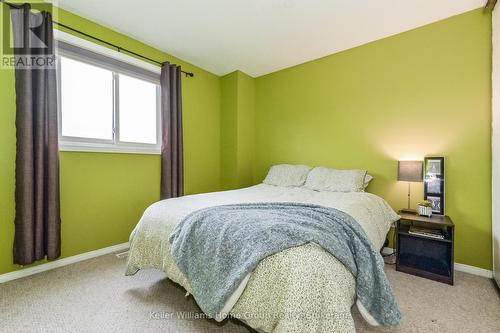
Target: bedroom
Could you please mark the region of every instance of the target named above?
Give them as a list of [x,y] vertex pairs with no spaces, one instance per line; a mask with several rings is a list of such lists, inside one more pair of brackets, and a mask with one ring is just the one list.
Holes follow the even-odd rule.
[[[500,41],[500,20],[495,1],[478,0],[406,1],[251,1],[109,1],[60,0],[55,3],[30,1],[31,11],[22,6],[26,1],[2,1],[2,37],[0,137],[0,332],[77,331],[266,332],[386,332],[497,332],[500,326],[500,300],[496,283],[500,278],[500,219],[497,208],[500,169],[498,135],[500,106],[496,94],[500,80],[496,67],[500,60],[495,48]],[[190,264],[207,269],[206,257],[216,263],[232,256],[196,256],[180,265],[181,246],[174,259],[169,248],[185,230],[173,229],[194,220],[184,219],[191,212],[219,214],[218,224],[229,203],[243,212],[232,220],[274,221],[288,237],[286,248],[271,248],[284,234],[267,239],[244,234],[250,224],[243,222],[232,236],[232,246],[261,246],[261,251],[239,248],[253,263],[232,267],[240,275],[223,292],[228,317],[221,321],[210,319],[206,295],[197,293],[195,280],[186,273]],[[393,316],[396,328],[370,326],[370,319],[384,320],[384,305],[373,306],[356,288],[361,286],[351,260],[356,254],[334,247],[354,239],[373,255],[366,264],[376,268],[389,300],[394,296]],[[428,165],[441,162],[440,207],[432,207],[431,225],[448,218],[446,228],[454,229],[442,241],[410,236],[403,223],[423,219],[417,214],[397,213],[429,200]],[[295,230],[282,223],[286,217],[304,214],[335,221],[331,230],[365,230],[357,237],[322,239],[321,226],[308,217]],[[414,262],[420,272],[404,270],[403,261],[413,249],[415,255],[441,256],[448,266],[440,282],[429,272],[425,258]],[[45,60],[56,59],[53,66],[25,68],[16,59],[30,60],[29,54]],[[46,47],[22,47],[23,37],[32,31]],[[406,171],[404,165],[416,167],[418,176],[409,183]],[[37,19],[29,27],[20,13]],[[206,247],[216,251],[225,248],[206,241]],[[260,219],[251,212],[253,208],[270,218]],[[237,235],[253,242],[238,242]]]

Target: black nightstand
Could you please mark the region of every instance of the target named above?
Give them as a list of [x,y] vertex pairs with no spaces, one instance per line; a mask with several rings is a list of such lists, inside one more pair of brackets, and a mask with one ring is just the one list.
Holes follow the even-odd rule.
[[[454,224],[448,216],[433,216],[430,218],[412,214],[400,213],[401,219],[397,222],[396,229],[397,238],[396,270],[441,282],[453,285],[454,271]],[[409,233],[410,226],[415,226],[430,229],[441,229],[444,236],[443,240],[426,236],[413,234]]]

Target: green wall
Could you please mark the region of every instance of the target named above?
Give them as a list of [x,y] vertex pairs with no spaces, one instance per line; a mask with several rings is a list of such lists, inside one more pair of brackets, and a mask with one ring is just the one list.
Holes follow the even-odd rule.
[[[70,152],[60,152],[61,170],[62,258],[129,241],[128,236],[147,206],[159,199],[160,163],[159,155],[117,154]],[[195,78],[183,78],[183,99],[185,166],[185,193],[195,193],[219,190],[220,183],[220,78],[203,70],[130,38],[60,9],[54,16],[60,22],[158,60],[167,60],[182,66],[184,70],[195,72]],[[21,268],[12,264],[12,247],[14,231],[15,127],[15,106],[14,71],[2,69],[0,73],[0,215],[0,274]]]
[[[479,9],[446,20],[261,77],[256,79],[256,139],[255,182],[261,182],[271,164],[287,162],[329,166],[339,168],[366,168],[375,178],[368,190],[387,199],[395,210],[406,206],[406,183],[396,182],[397,159],[422,158],[426,155],[446,156],[446,211],[456,224],[456,262],[491,269],[491,155],[490,151],[491,97],[491,16]],[[414,184],[414,203],[422,198],[422,185]]]
[[232,189],[246,187],[252,185],[253,181],[253,172],[255,129],[254,125],[255,111],[254,105],[255,97],[255,80],[251,77],[240,71],[236,71],[221,78],[221,94],[222,98],[221,107],[221,185],[223,189]]
[[237,166],[237,158],[238,154],[237,145],[238,128],[237,123],[237,115],[238,103],[237,99],[238,83],[238,72],[233,72],[221,78],[221,131],[220,135],[221,143],[221,155],[220,159],[221,171],[221,185],[224,190],[236,188],[238,183]]

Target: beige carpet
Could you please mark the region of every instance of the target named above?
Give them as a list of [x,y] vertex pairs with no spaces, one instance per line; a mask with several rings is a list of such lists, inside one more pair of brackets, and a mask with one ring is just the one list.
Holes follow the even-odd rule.
[[[195,317],[199,310],[191,297],[185,297],[183,289],[165,279],[164,274],[156,271],[142,271],[132,277],[123,276],[125,260],[116,258],[113,254],[105,256],[0,285],[0,332],[177,332],[249,332],[243,325],[233,322],[227,322],[221,325],[206,319],[176,319],[175,314],[186,312]],[[455,286],[450,286],[394,271],[393,266],[387,266],[387,274],[392,284],[404,315],[403,325],[396,329],[374,329],[367,326],[354,310],[358,332],[500,332],[500,298],[491,280],[457,272]],[[168,318],[168,313],[174,313],[174,318]]]

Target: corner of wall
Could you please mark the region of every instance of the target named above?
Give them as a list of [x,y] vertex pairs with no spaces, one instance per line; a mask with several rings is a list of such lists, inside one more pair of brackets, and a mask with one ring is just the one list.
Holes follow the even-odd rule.
[[226,75],[221,78],[221,186],[224,190],[244,187],[252,185],[253,181],[253,161],[255,144],[254,129],[254,118],[255,114],[254,99],[254,78],[240,71],[235,71]]

